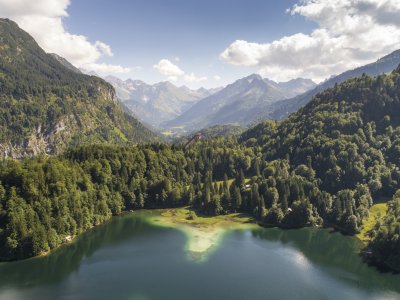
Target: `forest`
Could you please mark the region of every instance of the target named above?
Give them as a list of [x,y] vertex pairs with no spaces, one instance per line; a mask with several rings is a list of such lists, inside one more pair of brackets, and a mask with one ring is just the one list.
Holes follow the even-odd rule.
[[[258,125],[239,136],[219,137],[201,141],[185,150],[182,146],[158,143],[138,146],[89,145],[71,148],[61,155],[53,157],[40,156],[19,161],[3,160],[0,170],[0,244],[2,260],[15,259],[33,256],[49,251],[64,242],[68,236],[74,236],[125,211],[147,208],[190,206],[198,212],[209,216],[234,212],[251,213],[261,225],[288,228],[308,226],[332,226],[347,234],[354,234],[359,231],[375,199],[394,196],[387,217],[378,223],[371,233],[370,247],[375,260],[399,271],[399,201],[400,177],[399,163],[400,145],[400,119],[395,112],[399,110],[400,69],[390,74],[373,78],[366,76],[348,81],[319,95],[305,107],[282,122],[269,121]],[[388,249],[389,255],[384,255],[383,249]]]

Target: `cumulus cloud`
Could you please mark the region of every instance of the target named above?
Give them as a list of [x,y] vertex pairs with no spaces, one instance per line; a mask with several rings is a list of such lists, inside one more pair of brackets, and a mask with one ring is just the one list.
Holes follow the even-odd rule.
[[368,63],[399,48],[400,40],[400,1],[396,0],[304,0],[287,10],[291,15],[300,15],[316,23],[318,27],[309,34],[298,33],[290,36],[286,36],[272,42],[263,44],[240,40],[234,42],[220,54],[220,58],[224,61],[233,65],[258,67],[261,74],[274,80],[286,80],[297,77],[305,77],[320,81],[333,74],[337,74],[351,68]]
[[102,54],[109,56],[113,56],[115,54],[113,54],[110,46],[100,41],[96,41],[94,45]]
[[166,76],[170,81],[177,81],[178,79],[182,79],[188,83],[197,83],[209,80],[206,76],[196,76],[192,71],[190,74],[186,74],[180,67],[174,64],[169,60],[164,58],[159,61],[158,64],[157,64],[152,67],[162,75]]
[[128,73],[132,70],[129,68],[125,68],[121,66],[117,65],[108,64],[102,63],[97,63],[93,64],[88,64],[84,65],[89,69],[87,70],[93,71],[99,73],[104,73],[102,74],[111,73],[117,73],[119,74]]
[[121,66],[108,64],[100,64],[96,62],[103,56],[113,56],[111,47],[103,42],[99,41],[91,43],[86,36],[69,33],[65,28],[63,22],[63,18],[68,17],[67,9],[71,0],[0,0],[0,16],[9,18],[17,22],[20,27],[32,35],[38,43],[46,52],[55,53],[65,58],[77,67],[104,73],[125,73],[128,69]]
[[214,75],[213,78],[215,81],[220,81],[222,78],[218,75]]
[[172,81],[176,81],[179,77],[184,75],[184,73],[177,65],[173,64],[170,60],[166,59],[161,59],[158,63],[152,67],[159,72],[161,74],[168,77],[168,79]]
[[193,72],[184,76],[185,81],[189,83],[197,83],[201,82],[206,81],[209,79],[205,76],[203,76],[197,77]]

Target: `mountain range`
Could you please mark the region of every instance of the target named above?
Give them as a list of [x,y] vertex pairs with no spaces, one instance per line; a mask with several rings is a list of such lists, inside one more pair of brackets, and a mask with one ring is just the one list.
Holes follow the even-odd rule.
[[375,76],[393,71],[400,63],[400,49],[392,53],[381,58],[373,63],[350,70],[329,79],[317,85],[310,80],[300,78],[281,83],[277,83],[271,80],[264,79],[259,75],[254,74],[237,81],[216,92],[212,92],[205,98],[191,102],[191,105],[186,106],[182,113],[175,118],[171,120],[160,122],[159,126],[165,128],[183,128],[187,131],[191,131],[216,125],[220,125],[233,124],[243,126],[250,126],[264,120],[273,119],[282,119],[294,112],[306,104],[316,95],[325,90],[352,78],[358,77],[364,74],[371,76]]
[[254,74],[238,80],[219,91],[199,101],[188,110],[178,117],[171,121],[164,123],[164,127],[174,127],[183,126],[190,131],[197,128],[203,128],[215,125],[232,124],[246,126],[254,121],[254,116],[258,114],[260,107],[267,107],[280,100],[289,98],[313,88],[317,85],[314,82],[308,79],[299,78],[286,82],[277,83],[268,79],[264,79],[259,75]]
[[197,129],[222,124],[247,125],[253,122],[255,115],[263,104],[272,104],[276,101],[289,98],[314,88],[316,85],[312,80],[299,78],[285,82],[277,83],[268,79],[264,79],[259,75],[253,74],[223,88],[203,89],[192,90],[185,86],[178,87],[167,81],[151,85],[139,80],[123,80],[114,76],[108,76],[103,78],[113,85],[120,100],[138,119],[156,129],[163,130],[168,130],[173,133],[190,132]]
[[373,63],[350,70],[329,79],[317,85],[310,80],[300,78],[284,83],[276,83],[267,79],[263,79],[258,75],[253,75],[239,80],[220,91],[200,101],[182,115],[171,121],[164,124],[165,127],[184,126],[190,131],[199,128],[203,128],[215,125],[234,124],[245,126],[252,126],[263,120],[276,120],[283,119],[309,102],[316,95],[349,79],[358,77],[364,74],[371,76],[375,76],[392,72],[400,63],[400,49],[381,58]]
[[339,84],[349,79],[358,77],[364,75],[375,76],[389,73],[396,69],[400,63],[400,50],[397,50],[379,59],[375,62],[344,72],[337,76],[333,76],[329,79],[316,86],[315,88],[308,91],[295,97],[278,102],[273,105],[272,110],[260,109],[261,114],[258,115],[258,119],[262,120],[271,119],[282,119],[294,112],[309,102],[317,94],[335,86],[335,84]]
[[107,76],[104,79],[113,85],[120,100],[125,106],[131,110],[134,115],[142,121],[158,129],[162,123],[173,119],[185,112],[189,108],[201,99],[205,98],[219,89],[212,89],[208,90],[204,88],[193,90],[185,86],[178,87],[168,81],[157,83],[153,85],[148,84],[140,80],[133,80],[131,79],[123,80],[113,76]]
[[188,132],[216,125],[225,125],[230,124],[244,126],[250,126],[264,120],[273,119],[282,119],[306,104],[317,94],[349,79],[364,75],[375,76],[385,73],[389,73],[400,64],[400,49],[372,63],[350,70],[329,79],[317,85],[312,80],[299,78],[285,82],[278,83],[255,74],[238,80],[224,88],[192,90],[184,86],[178,87],[169,82],[163,82],[152,85],[147,84],[142,81],[129,79],[125,81],[115,77],[109,76],[104,78],[114,86],[118,97],[127,108],[140,120],[156,128],[176,132]]

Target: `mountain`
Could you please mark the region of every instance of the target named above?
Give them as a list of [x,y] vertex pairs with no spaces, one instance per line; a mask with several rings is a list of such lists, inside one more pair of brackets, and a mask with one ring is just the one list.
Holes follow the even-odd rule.
[[45,53],[30,35],[20,29],[16,23],[7,19],[0,19],[0,133],[0,157],[19,157],[25,154],[36,154],[45,153],[54,154],[59,153],[69,146],[84,143],[96,143],[103,142],[119,144],[147,142],[157,137],[135,119],[125,113],[117,99],[113,87],[102,79],[81,74],[66,64],[65,60],[57,56]]
[[81,68],[80,67],[79,71],[84,74],[91,76],[102,77],[94,71],[91,71]]
[[147,84],[142,81],[129,79],[125,81],[113,76],[108,76],[104,79],[112,84],[116,90],[118,97],[125,106],[129,108],[138,119],[155,127],[159,127],[161,123],[171,120],[180,115],[201,99],[210,95],[215,91],[202,88],[196,90],[192,90],[184,86],[178,87],[169,82],[162,82],[152,85]]
[[[328,224],[333,225],[340,230],[352,234],[359,232],[371,206],[376,201],[381,202],[393,197],[393,202],[388,203],[388,215],[374,226],[368,234],[372,240],[369,246],[369,251],[374,262],[398,272],[400,271],[400,245],[399,241],[400,193],[400,65],[393,73],[371,77],[365,74],[360,77],[348,80],[316,95],[309,103],[282,121],[269,121],[259,124],[242,134],[240,140],[245,146],[260,148],[260,156],[275,165],[263,170],[265,178],[270,174],[276,174],[266,187],[276,186],[279,195],[275,197],[275,207],[268,212],[265,221],[277,225],[285,225],[285,215],[293,215],[293,207],[302,207],[296,216],[296,226],[301,219],[304,225],[315,220],[315,211]],[[288,175],[288,169],[279,171],[280,166],[290,163],[292,173],[297,175],[287,187],[285,181]],[[293,199],[303,199],[297,204]],[[286,212],[286,207],[291,207],[290,213]]]
[[293,98],[278,102],[274,105],[273,109],[266,112],[263,110],[258,119],[266,120],[264,119],[283,119],[291,113],[296,111],[307,103],[317,94],[340,83],[352,78],[358,77],[364,74],[371,76],[376,76],[385,73],[389,73],[395,69],[400,63],[400,50],[397,50],[373,63],[351,70],[345,72],[337,76],[331,78],[320,84],[313,89],[306,92]]
[[81,70],[80,70],[70,63],[69,61],[62,57],[57,54],[53,53],[48,53],[52,56],[60,63],[65,67],[74,72],[80,74],[82,74]]
[[280,100],[292,97],[309,89],[314,87],[315,83],[307,79],[297,79],[282,83],[277,83],[268,79],[264,79],[259,75],[254,74],[236,81],[218,92],[208,97],[201,100],[180,116],[171,121],[162,124],[166,127],[184,126],[190,130],[208,127],[215,125],[232,124],[245,126],[255,121],[254,116],[258,115],[261,107],[267,107]]
[[313,81],[309,79],[297,78],[298,79],[293,79],[287,82],[282,82],[278,83],[278,86],[282,89],[286,91],[287,91],[288,95],[293,95],[293,96],[304,93],[306,91],[313,89],[317,85]]

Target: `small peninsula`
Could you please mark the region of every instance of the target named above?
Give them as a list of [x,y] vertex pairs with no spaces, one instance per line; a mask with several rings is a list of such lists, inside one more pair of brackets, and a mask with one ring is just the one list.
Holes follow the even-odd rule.
[[235,213],[210,217],[208,216],[197,215],[196,212],[188,207],[183,208],[161,209],[150,211],[151,215],[149,218],[150,223],[154,225],[165,227],[178,229],[186,235],[187,241],[185,248],[189,259],[196,261],[205,261],[210,253],[217,249],[220,242],[224,234],[232,230],[236,230],[252,228],[256,228],[257,225],[253,218],[248,215],[240,213]]

